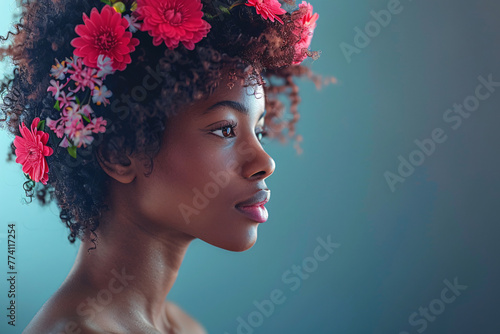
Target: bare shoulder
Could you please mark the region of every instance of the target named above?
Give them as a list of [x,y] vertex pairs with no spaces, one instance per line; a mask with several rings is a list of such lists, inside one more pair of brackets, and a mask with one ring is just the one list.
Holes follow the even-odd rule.
[[108,333],[107,331],[97,328],[91,324],[84,318],[78,315],[74,312],[77,307],[73,302],[68,302],[67,299],[63,298],[56,292],[42,307],[24,330],[22,334],[38,334],[42,333],[51,334],[101,334]]
[[107,334],[107,332],[90,327],[80,319],[69,317],[60,317],[48,316],[41,314],[37,315],[29,324],[23,332],[23,334],[41,334],[39,333],[55,334]]
[[206,334],[208,333],[204,327],[197,321],[189,315],[177,305],[167,300],[165,306],[169,315],[178,322],[182,332],[184,333],[201,334]]

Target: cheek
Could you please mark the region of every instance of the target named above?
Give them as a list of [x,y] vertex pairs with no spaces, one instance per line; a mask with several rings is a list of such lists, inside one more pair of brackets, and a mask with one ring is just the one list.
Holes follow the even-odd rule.
[[224,162],[227,158],[208,144],[192,143],[185,139],[177,144],[171,141],[167,152],[161,151],[156,158],[153,173],[146,180],[143,193],[143,207],[151,218],[159,223],[167,223],[171,226],[183,230],[189,225],[209,217],[212,211],[219,211],[221,204],[229,200],[225,194],[228,188],[220,188],[229,184],[229,173],[224,173],[226,183],[216,183],[214,176],[225,170]]
[[185,139],[176,144],[172,141],[167,152],[160,151],[155,161],[154,170],[149,178],[145,178],[144,184],[141,188],[141,211],[155,227],[158,233],[166,232],[165,228],[171,228],[201,239],[215,246],[234,251],[241,251],[249,248],[255,243],[257,235],[257,223],[250,221],[237,212],[233,205],[242,191],[237,189],[238,180],[238,165],[234,160],[234,150],[224,148],[211,140],[192,142]]

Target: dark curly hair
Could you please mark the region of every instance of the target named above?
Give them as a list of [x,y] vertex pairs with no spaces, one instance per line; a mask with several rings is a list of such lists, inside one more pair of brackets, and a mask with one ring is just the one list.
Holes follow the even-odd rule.
[[[201,40],[191,52],[182,45],[171,51],[165,45],[153,46],[151,37],[145,32],[137,31],[134,35],[141,43],[132,54],[132,61],[123,72],[118,72],[106,79],[106,85],[114,93],[112,106],[94,108],[96,115],[104,117],[108,124],[105,134],[96,135],[93,144],[85,148],[79,148],[77,160],[70,156],[67,151],[57,146],[56,138],[51,133],[49,145],[54,148],[54,154],[46,159],[50,168],[48,185],[37,184],[36,189],[25,186],[28,198],[36,197],[43,205],[55,199],[60,209],[60,218],[70,230],[68,238],[71,243],[89,232],[95,249],[96,232],[101,215],[106,206],[107,175],[100,166],[98,159],[126,165],[130,163],[126,155],[137,153],[144,157],[144,162],[151,171],[153,158],[159,150],[167,119],[183,106],[210,95],[220,82],[222,67],[228,64],[239,71],[251,65],[253,77],[264,86],[266,113],[265,123],[269,138],[276,138],[285,144],[288,137],[294,137],[297,151],[301,136],[295,133],[295,125],[299,118],[297,107],[300,102],[299,90],[294,77],[306,76],[320,88],[323,78],[302,65],[293,65],[296,44],[300,38],[292,32],[297,29],[295,20],[305,13],[300,8],[282,15],[283,24],[274,23],[255,14],[255,9],[229,0],[202,0],[205,17],[212,27],[207,37]],[[15,67],[11,75],[5,76],[1,82],[0,92],[2,99],[0,119],[12,134],[18,135],[21,122],[30,124],[35,117],[58,119],[60,114],[54,107],[54,99],[47,89],[50,80],[49,71],[55,59],[63,60],[74,53],[69,41],[76,37],[75,26],[82,23],[82,13],[89,13],[94,6],[101,10],[105,4],[98,0],[29,0],[23,2],[18,24],[2,40],[12,42],[6,47],[0,48],[0,60],[10,56]],[[161,84],[149,91],[144,89],[143,80],[148,73],[154,73]],[[291,118],[286,119],[285,106],[279,96],[289,97]],[[320,53],[303,50],[309,57],[318,58]],[[14,153],[14,144],[11,145],[10,161]],[[224,9],[236,4],[229,13]],[[287,0],[285,6],[294,4]]]

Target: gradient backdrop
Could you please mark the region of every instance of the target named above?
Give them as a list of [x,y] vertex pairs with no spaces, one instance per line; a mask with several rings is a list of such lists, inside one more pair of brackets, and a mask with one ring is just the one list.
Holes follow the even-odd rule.
[[[297,156],[293,147],[272,143],[266,146],[278,167],[267,183],[272,190],[272,199],[267,206],[271,218],[260,227],[257,245],[244,253],[233,253],[215,248],[198,240],[193,242],[169,297],[201,322],[211,334],[264,333],[374,333],[378,334],[437,333],[498,333],[500,287],[499,250],[500,159],[497,144],[500,140],[500,72],[500,3],[489,0],[400,0],[325,1],[314,0],[314,8],[320,15],[312,49],[323,51],[320,60],[307,62],[316,72],[335,76],[339,83],[317,91],[311,82],[300,82],[303,100],[300,109],[302,117],[297,130],[304,136],[302,156]],[[72,265],[78,247],[66,241],[67,232],[61,223],[55,206],[43,209],[36,204],[23,205],[21,165],[4,162],[11,137],[0,131],[0,267],[1,333],[20,333],[42,305],[61,284]],[[17,327],[7,326],[7,248],[6,243],[7,223],[17,224]],[[0,34],[5,35],[10,26],[15,0],[1,0]],[[329,254],[323,250],[315,252],[319,239],[336,243]],[[383,26],[375,21],[376,13],[389,8],[392,17],[379,16]],[[472,111],[459,114],[452,109],[463,103]],[[481,77],[488,81],[488,75],[493,83],[476,91]],[[417,147],[416,141],[427,143],[427,154]],[[305,267],[303,276],[293,271],[294,265]],[[402,159],[418,165],[400,167]],[[369,29],[368,40],[356,35]],[[392,190],[385,175],[392,172]],[[273,295],[275,302],[261,302]]]

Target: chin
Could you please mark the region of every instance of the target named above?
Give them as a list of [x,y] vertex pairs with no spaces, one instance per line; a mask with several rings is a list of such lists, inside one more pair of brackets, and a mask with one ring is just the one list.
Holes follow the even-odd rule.
[[218,236],[217,240],[211,240],[200,238],[204,241],[214,246],[230,251],[236,252],[240,252],[245,251],[249,249],[256,243],[257,239],[257,229],[259,224],[255,223],[250,227],[243,231],[239,231],[231,233],[227,233]]
[[255,244],[257,240],[257,235],[254,239],[250,241],[245,244],[241,244],[235,245],[235,247],[228,248],[226,249],[232,251],[237,252],[242,252],[247,250],[251,248]]

